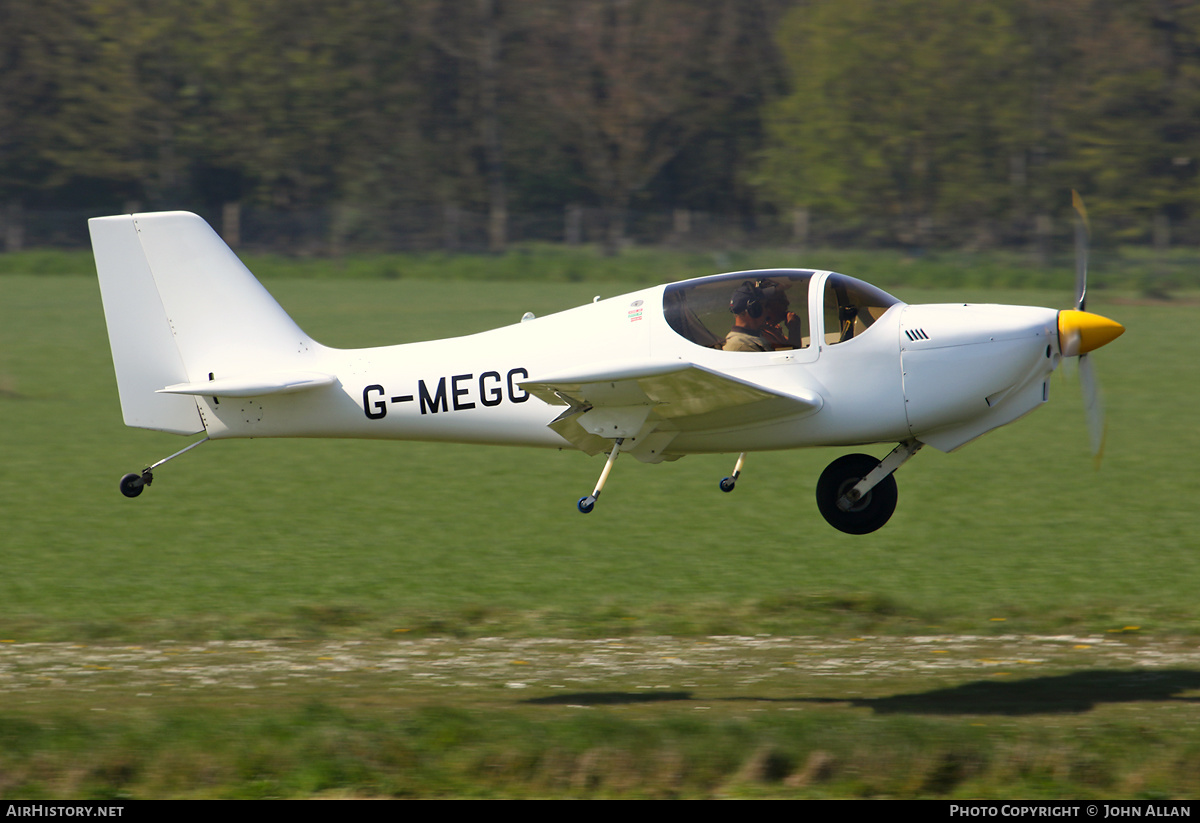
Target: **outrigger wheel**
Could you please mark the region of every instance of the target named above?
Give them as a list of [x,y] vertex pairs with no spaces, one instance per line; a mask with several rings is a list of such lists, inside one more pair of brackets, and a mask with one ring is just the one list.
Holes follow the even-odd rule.
[[732,475],[724,478],[719,482],[719,487],[722,492],[728,493],[733,491],[742,471],[746,457],[746,453],[742,451],[737,460]]
[[862,479],[881,463],[878,459],[866,454],[850,454],[833,461],[822,473],[817,483],[816,496],[819,510],[830,525],[843,532],[851,534],[867,534],[879,529],[889,520],[897,505],[898,495],[896,483],[893,475],[889,474],[859,499],[844,509],[837,502]]
[[132,498],[139,496],[147,485],[148,486],[153,482],[153,474],[148,470],[140,474],[132,473],[127,474],[122,477],[119,483],[119,487],[122,494],[127,497]]

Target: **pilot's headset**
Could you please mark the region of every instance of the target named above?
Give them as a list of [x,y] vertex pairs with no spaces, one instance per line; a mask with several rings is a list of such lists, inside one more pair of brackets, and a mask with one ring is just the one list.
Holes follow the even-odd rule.
[[746,280],[734,292],[731,298],[729,309],[731,313],[738,314],[745,313],[756,319],[762,317],[768,296],[752,281]]

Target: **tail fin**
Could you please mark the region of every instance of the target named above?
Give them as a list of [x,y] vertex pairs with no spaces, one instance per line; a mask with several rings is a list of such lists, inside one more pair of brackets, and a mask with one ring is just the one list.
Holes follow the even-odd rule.
[[88,221],[125,423],[130,426],[190,435],[205,430],[193,396],[159,393],[163,388],[177,384],[229,378],[244,374],[296,367],[318,346],[301,330],[204,220],[184,211],[93,218]]

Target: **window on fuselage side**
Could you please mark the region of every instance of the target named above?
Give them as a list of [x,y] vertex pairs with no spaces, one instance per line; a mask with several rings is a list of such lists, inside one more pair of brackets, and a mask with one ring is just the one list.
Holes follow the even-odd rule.
[[782,300],[786,311],[795,314],[790,325],[785,315],[776,327],[777,341],[776,350],[801,349],[810,346],[811,336],[808,312],[808,287],[812,271],[768,271],[741,273],[699,283],[686,282],[669,286],[664,293],[664,316],[673,330],[693,343],[707,348],[722,349],[726,336],[733,327],[734,317],[730,310],[730,301],[735,291],[748,282]]
[[844,275],[833,273],[827,278],[823,295],[824,327],[825,343],[831,345],[849,340],[862,334],[893,305],[902,301],[867,283]]

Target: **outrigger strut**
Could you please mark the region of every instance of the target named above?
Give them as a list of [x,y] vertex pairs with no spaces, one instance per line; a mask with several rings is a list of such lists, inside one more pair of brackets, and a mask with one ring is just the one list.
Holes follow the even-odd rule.
[[175,458],[208,441],[210,437],[207,436],[191,444],[171,455],[150,465],[139,474],[133,473],[126,474],[120,481],[120,490],[127,497],[135,497],[141,494],[144,488],[153,482],[153,470]]
[[577,504],[578,510],[582,513],[590,513],[593,509],[596,502],[601,493],[614,464],[624,438],[616,438],[612,450],[609,455],[593,493],[580,499]]

